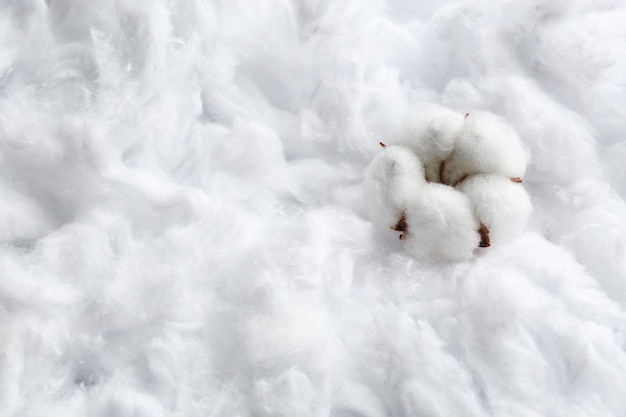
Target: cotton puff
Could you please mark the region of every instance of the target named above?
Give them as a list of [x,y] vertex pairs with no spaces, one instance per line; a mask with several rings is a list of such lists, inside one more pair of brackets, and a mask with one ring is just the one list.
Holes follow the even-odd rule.
[[388,231],[390,227],[402,231],[407,250],[416,257],[443,260],[459,260],[469,258],[479,243],[478,222],[471,209],[471,203],[465,195],[452,187],[435,183],[427,183],[424,178],[424,173],[420,160],[410,148],[402,146],[387,146],[372,162],[366,171],[365,190],[370,218],[380,229]]
[[429,181],[441,182],[439,169],[441,162],[449,158],[452,154],[457,138],[460,134],[464,123],[464,115],[441,106],[431,105],[423,105],[413,109],[407,117],[404,123],[404,128],[393,137],[391,142],[408,146],[417,154],[423,163],[426,177]]
[[523,146],[517,133],[502,118],[487,112],[474,112],[469,114],[464,119],[452,153],[445,163],[442,182],[453,185],[468,175],[480,173],[488,173],[499,174],[512,178],[519,178],[523,177],[529,157],[528,153]]
[[514,182],[509,178],[501,175],[487,174],[476,174],[468,176],[455,187],[467,196],[471,202],[475,214],[478,219],[489,231],[490,244],[501,244],[512,240],[523,232],[532,208],[528,194],[522,185]]
[[420,188],[420,192],[409,199],[406,212],[406,220],[408,235],[405,240],[408,251],[418,258],[426,258],[451,261],[468,259],[472,257],[474,251],[478,246],[480,239],[478,232],[479,224],[472,210],[470,200],[461,192],[446,185],[435,183],[426,183]]
[[397,223],[407,208],[408,199],[417,193],[420,187],[425,184],[423,167],[419,159],[412,150],[404,146],[390,146],[384,148],[373,160],[366,171],[364,187],[369,217],[377,226],[387,229]]

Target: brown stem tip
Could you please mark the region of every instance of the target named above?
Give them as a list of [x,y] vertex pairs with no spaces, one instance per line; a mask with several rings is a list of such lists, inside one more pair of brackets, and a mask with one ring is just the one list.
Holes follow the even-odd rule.
[[385,148],[387,146],[386,143],[385,145],[382,141],[380,142],[379,143],[381,147]]
[[439,179],[441,183],[445,184],[444,175],[445,165],[445,161],[441,161],[438,169]]
[[391,225],[391,229],[397,231],[402,232],[400,236],[399,237],[400,240],[404,240],[407,237],[408,233],[408,226],[406,220],[406,213],[402,213],[400,218],[396,224],[392,226]]
[[490,243],[489,232],[488,228],[483,224],[481,222],[478,232],[480,235],[481,241],[480,239],[479,247],[483,248],[490,247]]
[[522,178],[518,177],[512,177],[510,178],[512,182],[517,183],[522,183]]

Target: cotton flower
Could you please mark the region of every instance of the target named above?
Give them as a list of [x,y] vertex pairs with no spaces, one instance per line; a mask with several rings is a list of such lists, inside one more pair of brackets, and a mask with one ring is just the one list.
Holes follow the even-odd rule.
[[471,112],[463,120],[462,127],[454,144],[454,149],[444,163],[442,183],[454,185],[468,175],[483,173],[499,174],[514,179],[523,177],[529,157],[516,132],[502,119],[497,116],[487,112]]
[[416,257],[443,260],[461,260],[470,258],[478,247],[485,247],[510,241],[523,232],[531,210],[530,198],[521,183],[529,156],[515,131],[501,118],[488,112],[458,113],[439,106],[425,105],[416,108],[399,134],[392,138],[394,145],[386,146],[372,162],[367,170],[365,183],[370,219],[382,229],[400,232],[399,238],[405,242],[406,249]]
[[441,182],[440,174],[441,164],[452,155],[456,141],[460,134],[464,124],[464,115],[441,106],[431,105],[423,105],[414,108],[409,114],[402,129],[395,136],[392,140],[393,143],[401,144],[409,147],[418,155],[424,166],[426,178],[430,181]]
[[370,217],[381,229],[392,229],[401,233],[399,237],[405,241],[407,250],[416,257],[443,260],[459,260],[469,258],[479,243],[478,222],[472,211],[470,201],[464,194],[453,188],[445,185],[426,182],[421,162],[412,150],[404,146],[387,146],[371,163],[366,173],[365,189]]
[[466,195],[470,201],[474,212],[479,222],[488,230],[488,234],[491,244],[501,244],[512,240],[523,232],[532,208],[529,197],[522,184],[516,183],[507,177],[495,174],[474,174],[467,177],[455,186],[458,190]]
[[381,227],[387,229],[398,222],[407,208],[408,200],[414,196],[425,183],[423,166],[414,152],[405,146],[390,146],[383,149],[374,159],[366,171],[365,188],[368,212],[371,220]]
[[406,241],[407,250],[417,257],[439,260],[457,260],[470,259],[478,245],[480,238],[478,232],[479,224],[472,210],[470,200],[461,192],[451,187],[436,183],[426,183],[420,188],[420,192],[410,198],[407,205],[406,216],[406,223],[408,234]]

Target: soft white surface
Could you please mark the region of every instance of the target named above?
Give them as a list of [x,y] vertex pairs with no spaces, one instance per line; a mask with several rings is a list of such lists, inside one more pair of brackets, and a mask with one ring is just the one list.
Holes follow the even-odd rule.
[[426,260],[461,260],[471,258],[478,245],[480,240],[478,232],[479,222],[472,209],[471,202],[465,194],[449,186],[436,183],[427,183],[414,198],[410,199],[406,213],[409,236],[406,240],[406,249],[421,261]]
[[529,196],[522,184],[513,182],[510,178],[495,174],[472,174],[454,187],[468,197],[479,222],[488,229],[491,244],[498,245],[507,243],[516,238],[525,231],[527,222],[532,210]]
[[[403,241],[402,248],[421,261],[464,260],[471,258],[479,242],[479,223],[475,208],[469,198],[462,192],[450,186],[426,181],[422,163],[411,147],[398,145],[389,145],[384,147],[366,168],[363,186],[363,195],[367,208],[368,219],[385,235],[389,235],[389,228],[399,232],[398,237]],[[500,213],[512,196],[508,193],[497,201],[474,198],[480,206],[481,214],[486,206],[495,203],[493,209]],[[471,187],[472,197],[477,197],[481,190],[480,185]],[[497,229],[499,225],[490,221]],[[486,190],[489,196],[491,190]],[[518,235],[524,230],[518,230]]]
[[445,161],[442,182],[455,185],[464,178],[469,175],[481,173],[497,174],[511,178],[523,178],[526,170],[528,159],[528,153],[521,143],[520,139],[515,130],[502,119],[491,113],[481,111],[468,113],[464,120],[460,133],[455,143],[454,148],[449,158]]
[[402,216],[406,216],[409,202],[419,197],[423,192],[426,182],[422,163],[417,156],[410,148],[404,146],[390,145],[380,151],[366,168],[363,186],[363,197],[367,207],[368,219],[372,221],[373,225],[379,228],[384,232],[398,223]]
[[[621,0],[416,2],[401,0],[201,1],[0,0],[0,408],[3,416],[546,416],[622,416],[626,407],[626,203],[626,146],[626,10]],[[440,104],[459,112],[484,109],[503,117],[517,132],[532,156],[523,182],[534,207],[528,231],[510,244],[487,249],[470,262],[438,264],[415,260],[404,252],[396,232],[378,234],[367,219],[362,193],[363,172],[387,137],[398,129],[414,103]]]
[[420,103],[420,104],[410,107],[404,120],[401,121],[398,131],[393,136],[392,143],[397,143],[411,147],[423,163],[426,176],[429,181],[442,183],[440,164],[451,157],[464,126],[464,115],[441,106]]

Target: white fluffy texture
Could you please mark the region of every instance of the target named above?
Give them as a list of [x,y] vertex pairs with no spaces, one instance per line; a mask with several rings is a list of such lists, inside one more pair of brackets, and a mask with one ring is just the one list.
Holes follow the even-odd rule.
[[498,245],[509,242],[520,235],[525,229],[532,208],[529,197],[522,184],[512,182],[508,177],[491,174],[475,174],[469,176],[455,187],[465,194],[471,202],[474,212],[481,223],[488,228],[491,245]]
[[402,124],[399,132],[395,134],[392,143],[401,143],[412,148],[422,161],[427,178],[431,181],[442,182],[440,176],[440,164],[452,155],[457,139],[460,135],[464,120],[464,115],[441,106],[423,104],[411,108]]
[[[6,417],[275,416],[621,416],[626,408],[626,262],[625,177],[621,160],[626,129],[626,8],[620,0],[556,0],[419,2],[404,0],[199,1],[0,0],[0,411]],[[528,231],[508,245],[491,248],[469,262],[441,265],[419,261],[401,251],[401,241],[374,233],[361,195],[365,169],[416,102],[438,104],[462,113],[480,108],[504,117],[533,155],[523,183],[534,203]]]
[[450,186],[425,182],[423,165],[411,148],[400,146],[386,146],[374,159],[366,170],[364,186],[364,195],[368,209],[369,219],[389,236],[398,234],[388,229],[397,224],[405,215],[408,231],[403,240],[408,252],[420,259],[449,260],[461,260],[470,258],[479,241],[477,230],[479,226],[468,198],[460,192]]
[[528,152],[522,145],[519,137],[513,128],[506,123],[503,119],[489,112],[471,112],[463,121],[462,127],[454,146],[454,150],[445,162],[443,173],[443,182],[453,185],[466,176],[478,173],[490,173],[499,174],[510,177],[523,177],[525,172],[528,159]]
[[449,186],[436,183],[428,183],[423,185],[418,194],[409,201],[406,219],[409,235],[406,241],[407,250],[421,259],[454,260],[470,259],[480,240],[477,232],[479,225],[469,200],[464,194]]
[[425,184],[424,173],[422,163],[411,149],[403,146],[387,146],[374,159],[368,167],[365,174],[364,193],[368,210],[369,219],[376,225],[383,229],[388,229],[396,224],[407,209],[409,201],[417,198]]

